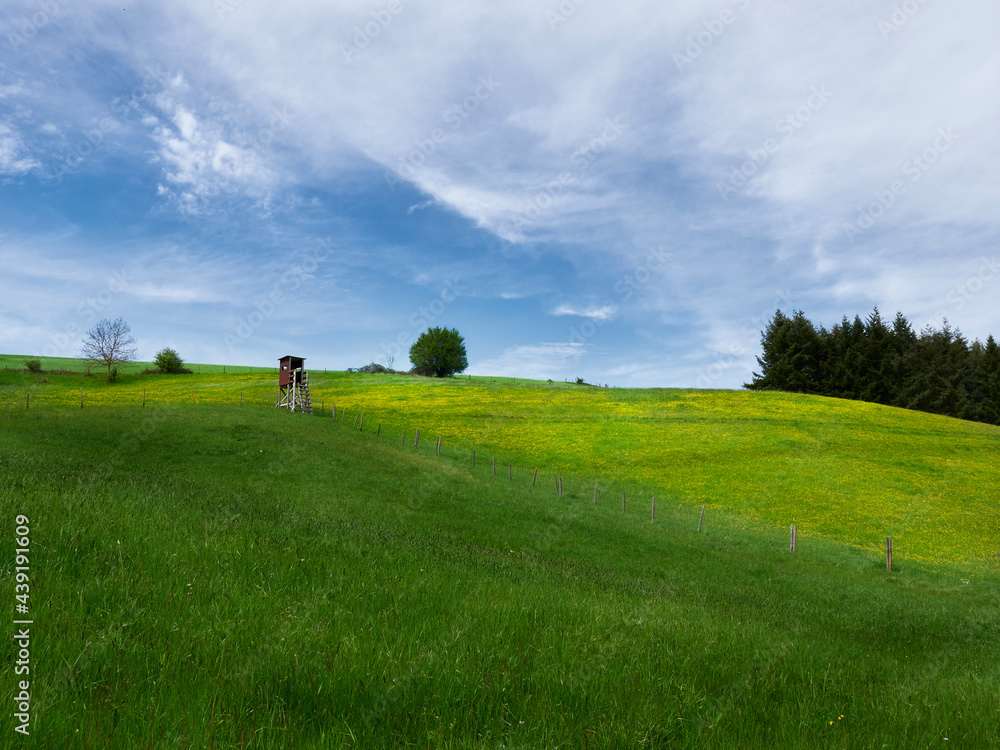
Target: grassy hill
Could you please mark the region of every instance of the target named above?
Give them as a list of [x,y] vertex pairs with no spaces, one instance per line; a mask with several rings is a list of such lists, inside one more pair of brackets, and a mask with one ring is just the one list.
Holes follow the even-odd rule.
[[[1000,487],[1000,428],[860,402],[778,393],[652,389],[611,389],[523,380],[484,378],[435,379],[313,371],[310,379],[315,412],[329,418],[334,404],[352,422],[363,411],[369,430],[381,423],[385,432],[397,436],[420,429],[425,439],[443,438],[446,454],[470,459],[472,449],[523,476],[536,469],[561,475],[576,487],[599,485],[599,494],[610,503],[624,492],[645,505],[655,495],[665,503],[732,513],[756,528],[798,526],[800,538],[827,537],[878,553],[892,535],[897,556],[924,561],[967,561],[977,568],[996,561],[1000,545],[995,491]],[[274,405],[277,389],[274,371],[224,373],[215,365],[215,372],[183,376],[123,375],[115,385],[98,376],[32,375],[25,372],[0,372],[0,410],[24,409],[29,390],[33,409],[79,408],[82,388],[85,408],[102,406],[141,407],[144,399],[148,405]]]
[[[103,370],[101,366],[96,366],[83,359],[64,357],[49,357],[30,355],[12,355],[0,354],[0,369],[7,371],[25,370],[27,360],[38,360],[43,371],[64,371],[85,372],[90,371],[96,376],[100,376]],[[197,374],[224,373],[276,373],[276,367],[258,367],[189,363],[185,365]],[[155,369],[155,363],[148,361],[134,361],[117,366],[121,374],[137,374],[146,369]]]
[[[0,376],[0,503],[8,520],[28,515],[31,528],[32,746],[77,747],[845,747],[997,746],[1000,736],[996,699],[1000,685],[1000,580],[996,558],[963,552],[961,529],[947,549],[915,554],[898,543],[897,571],[887,574],[874,528],[870,548],[832,532],[807,534],[807,514],[833,496],[843,512],[874,517],[855,493],[889,475],[897,492],[926,488],[916,500],[943,514],[978,480],[988,485],[972,502],[994,527],[996,429],[859,404],[768,394],[606,390],[557,384],[453,381],[314,373],[314,404],[323,400],[327,418],[295,416],[269,407],[277,391],[272,375],[128,376],[111,387],[97,378],[3,372]],[[739,505],[730,500],[767,484],[785,488],[780,504]],[[803,530],[796,554],[787,552],[787,527],[765,517],[784,507]],[[889,520],[895,538],[918,540],[905,513]],[[2,561],[4,582],[14,580],[10,533]],[[14,685],[13,659],[3,660],[0,674],[7,689]],[[13,735],[10,711],[0,713],[0,734]],[[710,503],[703,532],[696,532],[700,502]],[[563,475],[565,493],[554,494],[554,475]],[[364,408],[364,433],[353,428]],[[339,420],[328,418],[335,397]]]

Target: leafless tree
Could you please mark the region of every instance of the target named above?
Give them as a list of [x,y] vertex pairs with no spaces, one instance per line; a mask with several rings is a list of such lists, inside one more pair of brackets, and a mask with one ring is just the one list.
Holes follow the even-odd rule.
[[87,331],[81,349],[81,354],[95,364],[104,364],[107,368],[107,375],[109,382],[113,382],[117,373],[116,369],[112,371],[115,365],[132,361],[136,355],[135,340],[131,335],[130,326],[120,317],[113,321],[102,319],[92,328]]

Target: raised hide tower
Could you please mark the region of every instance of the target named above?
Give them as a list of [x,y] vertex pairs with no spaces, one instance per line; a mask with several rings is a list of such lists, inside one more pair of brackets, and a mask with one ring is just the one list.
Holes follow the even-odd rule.
[[287,355],[279,359],[279,394],[276,407],[304,413],[313,414],[309,392],[308,373],[304,368],[304,358]]

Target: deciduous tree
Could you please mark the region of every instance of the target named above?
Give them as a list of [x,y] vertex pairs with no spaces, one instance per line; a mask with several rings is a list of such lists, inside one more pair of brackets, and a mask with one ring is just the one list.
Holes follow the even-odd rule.
[[86,332],[81,350],[81,354],[93,363],[106,366],[108,382],[114,382],[117,374],[117,365],[132,361],[136,355],[135,340],[131,335],[130,326],[120,317],[112,321],[104,318]]
[[468,366],[466,351],[463,338],[456,329],[433,327],[420,335],[410,349],[409,356],[415,372],[419,374],[443,377],[464,371]]

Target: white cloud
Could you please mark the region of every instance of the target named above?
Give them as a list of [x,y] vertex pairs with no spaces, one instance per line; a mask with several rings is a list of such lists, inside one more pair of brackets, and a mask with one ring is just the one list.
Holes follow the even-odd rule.
[[143,283],[130,286],[127,291],[131,295],[146,301],[166,302],[180,304],[205,303],[213,303],[229,300],[216,289],[199,286],[170,285],[151,283]]
[[568,366],[577,363],[586,352],[585,346],[581,343],[569,342],[556,342],[506,348],[499,357],[482,360],[469,367],[471,374],[490,374],[499,376],[522,377],[540,379],[560,379],[568,377],[567,372]]
[[[771,0],[722,2],[631,0],[618,4],[582,3],[555,24],[545,14],[561,6],[524,0],[406,3],[371,35],[377,7],[368,2],[287,1],[278,25],[268,4],[238,3],[220,19],[216,3],[178,0],[135,23],[108,0],[96,0],[71,10],[85,49],[63,36],[75,60],[115,55],[139,82],[150,59],[171,72],[132,125],[153,141],[161,196],[194,213],[205,213],[239,195],[317,207],[317,192],[332,215],[342,194],[363,201],[385,188],[386,174],[421,193],[385,210],[385,224],[420,210],[447,208],[500,239],[466,244],[474,297],[555,300],[553,314],[617,321],[658,351],[681,327],[692,337],[687,368],[700,357],[710,363],[733,342],[754,346],[746,327],[786,289],[814,321],[833,322],[877,304],[886,312],[900,308],[913,319],[931,318],[955,288],[955,257],[972,264],[995,246],[1000,179],[1000,95],[1000,52],[991,33],[995,7],[983,0],[954,5],[922,3],[889,33],[882,24],[894,9],[857,0],[791,6]],[[51,85],[51,112],[24,105],[0,130],[0,173],[17,174],[38,167],[27,130],[57,123],[69,141],[109,109],[103,98],[88,110],[80,87],[46,71],[0,91],[5,105]],[[447,265],[396,239],[378,248],[385,274],[406,280]],[[981,327],[991,325],[985,291],[954,312]],[[505,358],[558,362],[554,349],[527,349],[486,360],[505,368]],[[671,262],[646,274],[642,247],[665,247]],[[123,148],[118,135],[93,158],[95,163]],[[853,238],[845,228],[879,213]],[[39,34],[33,53],[50,43]]]
[[198,123],[194,116],[182,106],[178,106],[173,118],[174,123],[180,131],[183,138],[189,142],[195,140]]
[[7,85],[0,85],[0,100],[7,99],[14,99],[25,96],[28,92],[24,86],[20,84],[9,84]]
[[427,201],[421,202],[410,206],[407,210],[407,214],[411,214],[416,211],[428,208],[436,204],[431,200]]
[[592,306],[584,308],[577,308],[567,304],[561,304],[552,311],[552,315],[559,316],[572,316],[585,317],[593,320],[602,321],[612,320],[618,312],[618,308],[614,305]]
[[[275,25],[266,6],[243,3],[220,19],[210,3],[188,0],[150,41],[153,53],[184,72],[170,88],[185,105],[172,110],[171,134],[157,134],[170,176],[194,195],[208,195],[221,184],[249,183],[262,176],[264,164],[232,157],[246,145],[226,128],[211,129],[194,100],[198,91],[239,91],[243,131],[275,108],[287,107],[301,115],[279,138],[304,161],[303,178],[334,173],[359,153],[505,240],[577,240],[605,230],[610,215],[631,233],[660,212],[659,235],[676,230],[676,202],[646,176],[666,169],[684,178],[680,191],[704,191],[702,214],[718,227],[752,225],[782,245],[825,237],[842,240],[842,225],[897,175],[904,160],[926,148],[939,127],[954,126],[962,140],[886,218],[882,227],[901,225],[917,216],[945,220],[982,218],[996,189],[1000,148],[990,130],[1000,112],[997,99],[980,93],[997,89],[1000,56],[983,22],[993,7],[982,1],[953,10],[927,3],[887,37],[878,24],[893,11],[856,0],[832,6],[737,2],[724,6],[732,16],[706,44],[698,41],[721,12],[693,1],[670,4],[636,0],[615,7],[587,4],[553,23],[548,6],[530,2],[474,3],[427,8],[407,2],[388,22],[374,23],[369,4],[291,1],[282,24]],[[723,182],[771,139],[776,147],[728,203],[718,198],[717,183]],[[690,54],[693,39],[698,53],[681,66],[675,55]],[[617,134],[606,125],[617,118],[626,128]],[[537,208],[527,225],[518,217]]]
[[152,129],[152,137],[159,147],[157,159],[163,166],[165,183],[158,186],[158,195],[175,195],[181,209],[190,213],[201,213],[219,195],[244,194],[264,202],[275,181],[275,175],[262,158],[260,142],[244,136],[237,125],[230,125],[219,119],[205,118],[199,119],[191,109],[177,100],[188,88],[182,77],[174,77],[170,89],[156,96],[159,106],[169,114],[169,122],[148,115],[141,121]]
[[22,137],[8,124],[0,123],[0,174],[22,174],[40,167],[40,163],[36,159],[22,155],[25,147]]

